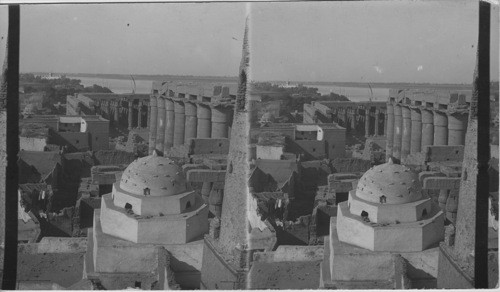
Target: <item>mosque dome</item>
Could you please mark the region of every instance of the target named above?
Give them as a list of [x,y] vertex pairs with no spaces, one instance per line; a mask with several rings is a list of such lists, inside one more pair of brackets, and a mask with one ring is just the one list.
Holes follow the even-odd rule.
[[120,183],[120,188],[125,191],[137,195],[166,196],[176,195],[186,191],[186,180],[182,171],[181,167],[177,165],[174,161],[166,157],[160,156],[155,150],[153,155],[137,159],[126,168],[122,175]]
[[374,203],[397,204],[403,204],[417,201],[422,199],[422,187],[417,174],[407,167],[403,165],[393,163],[392,159],[389,159],[389,162],[373,167],[364,174],[359,180],[356,191],[356,196],[361,199]]

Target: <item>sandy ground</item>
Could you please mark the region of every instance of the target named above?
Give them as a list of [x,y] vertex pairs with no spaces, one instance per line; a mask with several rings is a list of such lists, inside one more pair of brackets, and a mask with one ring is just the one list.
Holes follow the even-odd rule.
[[17,275],[18,281],[51,281],[65,287],[69,287],[82,279],[84,253],[72,254],[63,254],[47,253],[45,254],[18,254],[18,266]]

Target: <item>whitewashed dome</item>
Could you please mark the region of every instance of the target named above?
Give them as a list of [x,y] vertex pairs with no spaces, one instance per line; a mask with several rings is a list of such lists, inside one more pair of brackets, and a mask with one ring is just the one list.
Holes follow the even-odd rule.
[[392,158],[386,163],[373,167],[366,172],[359,180],[356,191],[356,196],[361,199],[374,203],[399,204],[414,202],[422,199],[422,186],[418,178],[418,175],[409,168],[403,165],[393,163]]
[[177,165],[174,161],[166,157],[161,156],[155,151],[152,155],[137,159],[128,166],[123,173],[120,182],[120,188],[123,190],[136,195],[144,195],[147,188],[149,189],[148,195],[155,196],[173,196],[184,192],[187,190],[186,185],[186,180],[182,171],[181,167]]

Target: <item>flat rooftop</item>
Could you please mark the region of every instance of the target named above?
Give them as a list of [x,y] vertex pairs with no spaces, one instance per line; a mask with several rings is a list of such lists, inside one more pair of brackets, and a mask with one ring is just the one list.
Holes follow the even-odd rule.
[[257,145],[262,146],[277,146],[275,147],[285,146],[286,142],[285,136],[282,134],[278,132],[272,132],[268,131],[270,132],[264,132],[259,136]]
[[89,98],[93,100],[99,99],[100,100],[105,100],[120,99],[124,98],[127,99],[131,98],[138,99],[149,99],[151,95],[147,94],[143,94],[121,93],[78,93],[78,97],[80,96],[84,96]]
[[344,129],[344,128],[335,123],[330,123],[326,124],[320,123],[315,124],[301,123],[270,123],[268,127],[261,128],[261,129],[278,128],[294,128],[299,131],[316,131],[321,128],[322,129]]

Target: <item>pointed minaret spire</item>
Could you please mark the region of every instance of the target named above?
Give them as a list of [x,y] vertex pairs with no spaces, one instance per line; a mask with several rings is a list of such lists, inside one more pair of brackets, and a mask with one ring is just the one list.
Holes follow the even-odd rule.
[[454,251],[455,259],[459,262],[458,266],[470,265],[471,255],[474,263],[474,275],[469,275],[474,281],[475,288],[488,288],[488,207],[489,185],[487,170],[490,152],[489,147],[489,113],[490,63],[490,3],[479,1],[479,29],[476,68],[474,74],[473,87],[465,145],[462,176],[459,192]]
[[221,228],[219,242],[223,250],[229,254],[233,253],[233,250],[238,247],[246,246],[248,242],[247,200],[249,195],[248,188],[249,167],[248,156],[249,134],[250,130],[249,119],[249,113],[247,99],[247,82],[250,56],[248,39],[249,29],[249,20],[247,17],[243,42],[242,57],[239,70],[239,82],[233,121],[233,127],[231,132],[227,171],[225,179],[224,196],[221,217]]

